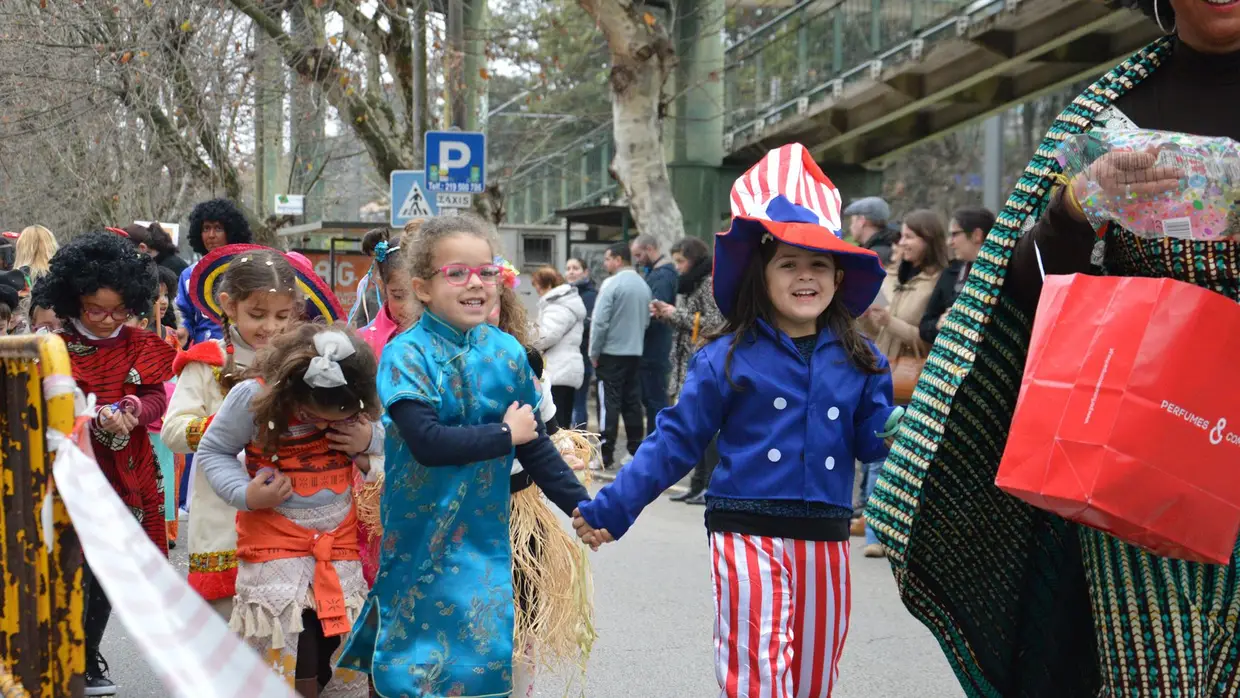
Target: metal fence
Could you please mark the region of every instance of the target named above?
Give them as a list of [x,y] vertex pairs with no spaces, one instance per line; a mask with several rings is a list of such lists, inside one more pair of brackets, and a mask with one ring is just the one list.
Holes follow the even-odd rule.
[[[916,61],[934,44],[961,36],[974,23],[1017,5],[1020,0],[801,0],[728,46],[725,57],[724,150],[729,152],[781,120],[805,112],[813,101],[842,93],[850,84],[878,77],[882,70],[905,61]],[[554,220],[554,210],[609,203],[621,197],[618,187],[608,171],[615,150],[610,120],[568,145],[527,165],[508,178],[508,221],[516,223],[545,223]]]
[[[43,504],[51,489],[51,456],[47,449],[48,430],[70,434],[74,421],[71,367],[65,345],[58,336],[0,337],[0,465],[0,571],[4,584],[0,606],[0,696],[81,697],[84,666],[83,599],[81,584],[81,551],[66,510],[55,495],[51,499],[53,549],[49,551],[41,523]],[[47,392],[44,386],[60,386]]]

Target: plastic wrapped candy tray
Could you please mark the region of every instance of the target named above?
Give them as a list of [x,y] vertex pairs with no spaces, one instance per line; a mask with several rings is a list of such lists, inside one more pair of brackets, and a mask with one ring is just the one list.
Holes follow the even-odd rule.
[[[1077,188],[1077,197],[1086,215],[1095,228],[1112,221],[1137,235],[1150,238],[1163,237],[1200,240],[1214,240],[1240,233],[1240,144],[1230,139],[1148,130],[1098,130],[1072,136],[1060,144],[1056,156],[1069,179],[1086,172],[1085,183]],[[1091,166],[1109,153],[1157,153],[1154,168],[1172,168],[1178,176],[1178,185],[1155,193],[1134,193],[1131,188],[1157,176],[1149,170],[1127,170],[1120,176],[1107,177],[1102,171],[1116,172],[1106,165],[1117,162],[1115,158],[1092,171]]]

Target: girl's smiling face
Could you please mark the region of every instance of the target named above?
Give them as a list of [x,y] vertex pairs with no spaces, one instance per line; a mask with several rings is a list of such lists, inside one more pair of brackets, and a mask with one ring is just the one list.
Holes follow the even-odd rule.
[[765,268],[766,290],[775,312],[778,329],[793,337],[809,336],[817,332],[817,319],[828,307],[842,278],[843,272],[837,268],[834,257],[830,254],[812,251],[786,244],[781,242]]
[[456,329],[465,332],[487,321],[488,316],[497,303],[499,278],[484,280],[471,270],[460,286],[449,281],[441,269],[450,265],[462,265],[474,269],[493,265],[493,251],[488,240],[470,233],[459,233],[444,237],[435,244],[432,266],[435,270],[430,279],[414,278],[412,282],[414,292],[423,305]]
[[296,302],[292,293],[272,293],[254,292],[240,300],[233,299],[224,291],[220,296],[220,303],[231,324],[236,327],[242,339],[252,348],[257,350],[267,345],[272,338],[285,331],[296,317]]

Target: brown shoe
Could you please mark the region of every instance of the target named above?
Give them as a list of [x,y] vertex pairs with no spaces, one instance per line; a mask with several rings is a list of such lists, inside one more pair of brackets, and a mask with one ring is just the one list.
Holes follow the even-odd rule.
[[882,558],[886,557],[886,552],[885,547],[881,544],[876,543],[867,545],[864,550],[864,556],[868,558]]
[[851,521],[850,528],[850,535],[853,537],[860,537],[865,535],[865,518],[862,516]]

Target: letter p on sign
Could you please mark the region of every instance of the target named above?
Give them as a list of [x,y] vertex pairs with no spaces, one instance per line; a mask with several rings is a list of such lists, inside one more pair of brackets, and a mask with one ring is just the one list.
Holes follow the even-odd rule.
[[439,161],[440,171],[459,169],[469,165],[471,158],[471,152],[468,146],[464,143],[452,141],[444,141],[439,144]]

